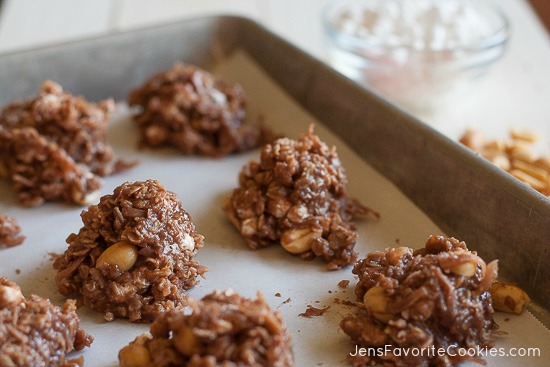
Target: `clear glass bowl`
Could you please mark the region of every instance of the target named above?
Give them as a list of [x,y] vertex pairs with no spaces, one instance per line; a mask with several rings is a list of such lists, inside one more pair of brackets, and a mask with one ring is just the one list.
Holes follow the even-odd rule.
[[[372,87],[393,101],[415,110],[430,108],[445,96],[484,74],[492,64],[504,54],[510,34],[510,26],[507,17],[498,9],[480,1],[456,0],[342,0],[329,3],[322,15],[329,60],[332,66],[353,80]],[[448,6],[454,2],[456,8],[444,9],[433,8],[444,3]],[[429,3],[435,4],[430,8]]]

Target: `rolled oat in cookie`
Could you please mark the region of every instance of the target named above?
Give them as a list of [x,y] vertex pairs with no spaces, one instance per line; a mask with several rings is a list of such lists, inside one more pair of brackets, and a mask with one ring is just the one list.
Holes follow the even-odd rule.
[[21,229],[17,223],[16,218],[9,217],[0,213],[0,248],[5,247],[10,247],[15,246],[20,244],[24,241],[25,237],[21,233]]
[[176,63],[171,69],[155,74],[142,86],[132,91],[128,99],[129,106],[139,106],[139,110],[133,119],[139,128],[141,137],[141,145],[151,147],[173,146],[184,154],[220,157],[228,154],[252,149],[272,139],[272,134],[265,128],[252,125],[245,125],[246,109],[246,96],[240,85],[232,85],[206,71],[195,66]]
[[203,245],[203,236],[197,232],[189,214],[182,208],[182,204],[175,194],[167,190],[155,179],[142,182],[126,182],[115,189],[114,193],[101,198],[99,204],[91,206],[81,214],[83,225],[78,234],[72,234],[67,237],[68,249],[54,263],[53,268],[57,270],[56,281],[59,291],[65,296],[78,295],[86,305],[105,314],[105,318],[110,321],[116,317],[127,318],[132,322],[151,321],[160,313],[184,306],[187,301],[186,291],[198,282],[197,276],[202,276],[207,269],[193,260],[196,253]]
[[22,203],[26,205],[38,205],[45,201],[64,201],[80,205],[88,203],[85,198],[92,192],[93,188],[87,188],[84,181],[93,181],[93,186],[101,186],[100,177],[112,174],[134,165],[120,160],[116,161],[111,147],[106,144],[107,126],[110,114],[114,108],[114,101],[106,100],[95,104],[63,91],[61,86],[51,81],[46,81],[35,98],[14,102],[6,106],[0,114],[0,174],[11,179]]
[[139,336],[119,353],[120,367],[167,367],[171,366],[204,367],[235,367],[239,366],[260,367],[287,367],[295,365],[290,334],[284,325],[280,314],[272,310],[259,292],[257,300],[242,297],[231,290],[215,291],[200,300],[191,299],[187,310],[175,310],[159,315],[151,327],[151,333]]
[[91,345],[93,338],[81,329],[79,319],[75,311],[76,307],[74,300],[67,300],[62,308],[52,304],[49,300],[33,294],[27,298],[23,297],[19,286],[4,277],[0,277],[0,367],[20,367],[37,366],[60,367],[74,367],[83,365],[82,357],[77,359],[67,360],[65,355],[74,350],[80,350]]
[[[389,248],[384,251],[374,251],[356,263],[353,272],[360,278],[355,291],[362,304],[356,314],[343,319],[340,325],[344,332],[350,336],[356,346],[356,351],[360,348],[381,348],[385,353],[356,354],[349,358],[353,366],[370,366],[380,363],[386,366],[454,366],[469,359],[482,362],[481,357],[469,357],[460,353],[459,348],[491,347],[493,342],[493,336],[496,325],[493,320],[493,308],[490,289],[497,276],[497,260],[486,264],[474,251],[469,251],[465,243],[453,238],[446,238],[442,236],[430,236],[423,248],[416,250],[406,247]],[[418,353],[405,353],[405,349],[415,348]],[[444,353],[436,352],[443,349]]]
[[305,259],[319,257],[328,262],[328,269],[337,269],[355,262],[357,255],[354,251],[357,234],[351,222],[355,217],[375,213],[355,200],[347,197],[347,176],[334,147],[330,148],[315,135],[311,126],[307,133],[295,140],[288,138],[281,138],[263,148],[259,162],[252,161],[241,169],[239,177],[239,187],[235,189],[224,207],[225,212],[244,238],[250,248],[255,249],[274,244],[281,244],[284,249]]

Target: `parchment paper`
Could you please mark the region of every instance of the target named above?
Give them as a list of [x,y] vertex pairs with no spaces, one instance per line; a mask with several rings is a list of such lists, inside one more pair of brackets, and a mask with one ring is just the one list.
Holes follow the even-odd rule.
[[[101,195],[109,194],[122,182],[153,178],[178,195],[185,209],[191,214],[199,232],[205,236],[205,245],[196,258],[209,269],[205,279],[188,293],[195,297],[201,297],[215,289],[232,288],[244,296],[253,297],[261,290],[271,306],[281,312],[293,338],[297,367],[316,366],[346,366],[345,357],[356,348],[338,326],[341,318],[353,311],[351,307],[335,303],[335,299],[354,300],[354,286],[356,282],[350,267],[329,273],[321,261],[305,262],[276,246],[251,252],[221,210],[223,199],[235,188],[239,171],[248,161],[259,157],[259,150],[222,159],[185,157],[172,150],[136,150],[137,134],[123,101],[119,101],[119,110],[112,119],[108,138],[120,158],[140,160],[139,166],[105,180]],[[416,248],[422,246],[429,235],[442,233],[433,223],[386,179],[363,161],[275,85],[246,55],[238,53],[215,68],[214,72],[228,80],[243,84],[249,99],[249,118],[263,117],[265,123],[276,131],[295,138],[304,133],[310,123],[316,123],[315,132],[330,145],[336,145],[349,179],[349,194],[380,213],[381,219],[368,219],[358,223],[359,237],[356,248],[361,257],[370,251],[400,244]],[[23,245],[0,251],[0,274],[20,284],[25,295],[36,293],[61,305],[64,299],[56,290],[50,253],[63,253],[67,246],[65,240],[70,233],[78,231],[82,225],[79,215],[83,209],[55,203],[50,203],[38,208],[24,208],[19,205],[8,182],[2,181],[0,185],[0,211],[17,218],[27,238]],[[496,319],[504,335],[497,339],[496,348],[540,348],[540,357],[487,357],[488,366],[547,366],[550,359],[550,332],[528,312],[521,316],[497,314]],[[84,354],[86,367],[117,366],[118,351],[141,333],[148,331],[149,324],[132,324],[124,320],[105,322],[101,314],[82,306],[78,311],[84,329],[96,338],[90,349],[72,355]],[[308,318],[298,316],[308,305],[330,308],[323,316]],[[349,279],[351,284],[345,289],[338,287],[338,281]]]

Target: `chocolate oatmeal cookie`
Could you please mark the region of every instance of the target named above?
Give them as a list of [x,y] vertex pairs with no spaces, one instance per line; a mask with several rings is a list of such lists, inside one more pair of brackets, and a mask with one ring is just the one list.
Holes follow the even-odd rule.
[[0,248],[5,247],[10,247],[15,246],[20,244],[24,241],[25,237],[21,234],[21,230],[15,219],[7,216],[0,213]]
[[62,149],[55,143],[50,141],[32,128],[10,129],[4,129],[0,128],[0,164],[7,168],[7,175],[10,179],[19,199],[20,203],[26,206],[35,206],[40,205],[47,201],[61,201],[79,205],[88,204],[97,199],[99,190],[102,185],[102,179],[90,172],[86,166],[78,164]]
[[155,74],[142,86],[132,91],[128,99],[129,106],[139,106],[139,111],[134,118],[141,134],[141,145],[150,147],[173,146],[186,155],[198,155],[218,157],[255,148],[271,138],[271,134],[265,129],[243,124],[246,114],[246,96],[240,85],[232,85],[206,71],[195,66],[176,63],[171,69]]
[[36,295],[24,298],[18,285],[9,281],[4,277],[0,277],[0,367],[26,367],[30,366],[71,367],[82,366],[82,358],[75,360],[66,360],[66,354],[74,350],[80,350],[91,345],[93,338],[79,327],[80,322],[75,310],[75,300],[67,300],[62,308],[53,305],[49,300]]
[[[356,263],[353,272],[360,278],[355,291],[362,304],[356,315],[344,318],[340,325],[344,332],[349,335],[358,348],[388,348],[389,352],[353,356],[349,359],[354,366],[370,366],[379,363],[389,366],[453,366],[469,358],[461,355],[458,349],[491,346],[495,327],[490,289],[497,276],[497,260],[487,264],[473,252],[469,251],[465,243],[453,238],[446,238],[442,236],[431,236],[427,241],[424,248],[415,251],[407,247],[390,248],[383,251],[375,251]],[[404,348],[424,349],[422,353],[404,355]]]
[[235,367],[239,366],[262,367],[286,367],[293,366],[294,360],[291,342],[291,336],[284,325],[280,314],[271,310],[260,293],[255,300],[244,298],[230,290],[222,292],[216,291],[200,300],[189,300],[189,311],[175,310],[159,315],[151,327],[151,334],[142,334],[119,352],[120,367],[167,367],[171,366],[204,367]]
[[66,239],[69,246],[65,253],[54,262],[54,267],[57,271],[56,280],[59,291],[66,296],[78,294],[87,306],[104,313],[108,321],[116,317],[127,318],[132,322],[151,321],[160,313],[186,305],[187,296],[184,292],[195,285],[206,269],[192,259],[203,244],[203,236],[197,233],[189,215],[182,207],[180,200],[156,181],[148,180],[144,182],[125,183],[115,189],[113,194],[102,197],[98,205],[91,206],[81,214],[83,225],[78,234],[72,234]]
[[106,143],[107,123],[115,103],[110,99],[97,104],[91,103],[82,98],[63,92],[62,87],[51,81],[45,81],[36,98],[14,102],[6,106],[0,114],[0,173],[12,180],[21,202],[25,205],[39,205],[45,201],[63,201],[78,204],[86,204],[94,191],[101,186],[101,178],[129,167],[134,164],[115,160],[113,151]]
[[245,239],[250,248],[255,249],[280,243],[284,249],[305,259],[319,257],[327,261],[329,269],[337,269],[355,262],[357,255],[354,250],[357,234],[351,222],[354,217],[371,213],[376,214],[355,200],[346,197],[347,177],[334,147],[330,148],[313,133],[313,126],[309,131],[297,139],[281,138],[263,148],[259,162],[252,161],[241,170],[239,177],[239,187],[234,190],[224,209],[230,219]]

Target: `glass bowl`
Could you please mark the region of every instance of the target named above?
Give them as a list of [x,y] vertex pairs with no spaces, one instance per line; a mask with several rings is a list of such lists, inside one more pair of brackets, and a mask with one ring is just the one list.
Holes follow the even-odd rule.
[[467,82],[477,79],[487,71],[490,66],[504,54],[510,34],[510,26],[507,17],[496,7],[480,1],[456,0],[342,0],[329,2],[323,13],[323,24],[330,64],[340,72],[359,83],[370,86],[391,100],[413,110],[430,109],[449,93],[463,88]]

